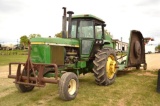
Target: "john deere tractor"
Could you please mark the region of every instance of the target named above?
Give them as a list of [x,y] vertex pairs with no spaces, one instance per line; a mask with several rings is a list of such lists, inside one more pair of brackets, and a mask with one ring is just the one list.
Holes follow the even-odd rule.
[[[9,64],[9,78],[14,78],[15,80],[14,82],[19,91],[24,92],[32,91],[35,86],[41,87],[45,86],[45,83],[54,83],[59,85],[59,93],[60,97],[64,100],[71,100],[75,98],[78,92],[79,84],[78,76],[81,74],[85,74],[90,72],[94,73],[95,81],[98,85],[105,86],[112,84],[115,80],[118,66],[116,55],[114,48],[115,48],[115,44],[109,35],[105,34],[104,29],[106,25],[103,20],[95,16],[88,14],[78,15],[72,16],[73,12],[71,11],[66,12],[66,8],[63,8],[64,14],[62,18],[62,38],[44,38],[40,37],[31,39],[29,43],[29,48],[28,57],[26,63],[15,62]],[[18,66],[16,76],[11,73],[12,68],[11,67],[13,64],[17,64]],[[68,31],[65,29],[68,21]],[[68,18],[65,14],[69,14]]]

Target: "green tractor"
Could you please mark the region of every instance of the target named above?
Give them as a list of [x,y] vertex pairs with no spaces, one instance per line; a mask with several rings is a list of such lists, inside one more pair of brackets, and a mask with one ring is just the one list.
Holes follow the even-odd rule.
[[[73,12],[68,10],[69,17],[66,17],[66,8],[62,8],[64,9],[64,13],[62,21],[62,38],[44,38],[40,37],[31,39],[29,43],[28,59],[27,59],[26,63],[15,62],[9,64],[9,73],[8,78],[14,78],[15,80],[14,82],[19,91],[24,92],[28,92],[32,90],[36,86],[40,87],[44,87],[46,83],[53,83],[59,85],[59,96],[64,100],[73,100],[76,96],[78,92],[79,84],[78,76],[81,74],[85,74],[90,72],[94,73],[95,78],[95,82],[99,85],[106,86],[111,84],[115,81],[116,75],[118,68],[119,68],[115,51],[115,43],[110,36],[105,34],[104,27],[106,26],[104,21],[99,18],[89,14],[79,15],[72,16]],[[12,70],[11,66],[16,63],[18,66],[17,70],[16,75],[12,75]],[[68,20],[68,34],[66,28],[67,22]],[[136,62],[133,66],[139,65]],[[136,52],[139,53],[139,51]]]

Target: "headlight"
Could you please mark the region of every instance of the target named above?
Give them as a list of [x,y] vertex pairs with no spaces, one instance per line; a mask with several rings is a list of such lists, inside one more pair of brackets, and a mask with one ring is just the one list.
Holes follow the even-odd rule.
[[101,39],[99,42],[100,43],[102,43]]

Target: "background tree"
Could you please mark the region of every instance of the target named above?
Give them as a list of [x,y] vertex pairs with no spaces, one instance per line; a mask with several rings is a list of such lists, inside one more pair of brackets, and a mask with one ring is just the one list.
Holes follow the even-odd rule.
[[41,36],[40,34],[30,34],[29,36],[29,40],[30,39],[38,37],[42,37]]
[[62,37],[62,31],[56,34],[54,35],[57,37],[63,38]]
[[[54,35],[57,37],[63,38],[62,37],[62,31],[56,34]],[[66,35],[68,38],[68,31],[66,31]]]
[[160,51],[160,44],[158,44],[155,48],[155,50]]
[[28,37],[25,35],[24,35],[20,37],[20,43],[24,48],[28,46]]
[[104,30],[104,33],[112,38],[113,38],[113,35],[109,34],[111,33],[106,30]]

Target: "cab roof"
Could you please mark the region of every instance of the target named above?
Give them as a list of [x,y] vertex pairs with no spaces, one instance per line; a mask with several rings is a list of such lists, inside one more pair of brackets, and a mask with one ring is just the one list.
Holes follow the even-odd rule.
[[85,18],[98,20],[99,21],[103,23],[105,23],[102,19],[95,16],[91,14],[82,14],[80,15],[76,15],[72,16],[72,19],[76,19],[80,18],[84,19],[82,18],[86,19]]

